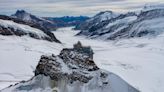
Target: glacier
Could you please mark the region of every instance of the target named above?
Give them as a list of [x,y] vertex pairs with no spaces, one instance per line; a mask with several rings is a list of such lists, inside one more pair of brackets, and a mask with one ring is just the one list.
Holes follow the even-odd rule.
[[[91,46],[95,52],[94,60],[97,65],[102,69],[110,71],[118,75],[126,81],[131,85],[138,89],[142,92],[161,92],[161,90],[164,90],[164,82],[163,78],[164,76],[163,67],[164,63],[163,62],[164,58],[163,56],[164,52],[163,48],[164,44],[164,35],[162,34],[154,38],[139,38],[123,39],[119,41],[104,41],[96,39],[87,39],[81,36],[73,36],[79,32],[72,30],[73,27],[69,28],[61,28],[53,33],[64,43],[62,44],[53,43],[42,40],[33,39],[26,36],[21,37],[13,36],[8,37],[0,35],[0,42],[1,44],[0,49],[1,53],[0,58],[0,81],[1,79],[0,86],[0,90],[12,84],[14,84],[23,80],[27,80],[34,76],[34,73],[31,71],[34,71],[39,59],[41,55],[54,53],[56,55],[64,48],[72,48],[72,44],[76,43],[77,41],[81,41],[84,45]],[[16,60],[18,62],[12,62]],[[49,88],[45,90],[50,90]]]

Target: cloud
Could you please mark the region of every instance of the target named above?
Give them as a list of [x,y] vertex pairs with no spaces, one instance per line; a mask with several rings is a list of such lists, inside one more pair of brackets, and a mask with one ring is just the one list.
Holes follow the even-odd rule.
[[164,3],[164,1],[162,0],[0,0],[0,14],[5,14],[9,15],[13,13],[18,9],[24,9],[30,12],[39,16],[57,16],[72,15],[76,16],[81,15],[85,15],[92,16],[97,13],[97,12],[106,10],[110,10],[118,12],[125,12],[130,11],[137,10],[141,8],[146,4],[158,3]]

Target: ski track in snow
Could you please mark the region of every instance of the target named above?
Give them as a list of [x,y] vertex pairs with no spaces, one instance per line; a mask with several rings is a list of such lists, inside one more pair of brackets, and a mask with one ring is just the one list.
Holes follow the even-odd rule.
[[118,75],[130,84],[143,92],[162,92],[164,89],[164,61],[163,63],[164,57],[164,36],[160,35],[162,36],[152,39],[148,38],[140,38],[124,40],[116,41],[107,41],[86,39],[85,37],[73,36],[80,31],[72,31],[70,26],[69,28],[62,28],[57,30],[59,31],[54,31],[55,36],[64,44],[58,44],[54,42],[51,42],[30,38],[26,36],[21,37],[13,36],[0,36],[0,45],[1,43],[0,50],[0,89],[1,89],[17,82],[17,81],[26,80],[30,79],[34,74],[33,73],[41,55],[46,54],[50,54],[52,53],[56,55],[59,53],[62,48],[68,48],[72,47],[72,45],[78,41],[81,41],[83,45],[91,46],[95,52],[94,57],[95,62],[99,67],[103,69],[108,70]]

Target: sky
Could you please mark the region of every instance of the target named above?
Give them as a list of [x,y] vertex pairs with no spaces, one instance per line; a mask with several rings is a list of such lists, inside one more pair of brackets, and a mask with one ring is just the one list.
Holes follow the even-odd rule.
[[69,16],[77,16],[81,15],[92,16],[101,11],[112,10],[110,11],[119,12],[124,12],[140,10],[143,6],[147,5],[158,4],[163,4],[164,2],[164,0],[0,0],[0,14],[6,15],[10,15],[16,12],[16,10],[22,10],[22,9],[35,15],[36,15],[44,17],[50,17]]

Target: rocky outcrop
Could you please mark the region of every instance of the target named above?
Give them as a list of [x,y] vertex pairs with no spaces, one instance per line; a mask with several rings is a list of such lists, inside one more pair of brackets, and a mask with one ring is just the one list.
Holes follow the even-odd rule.
[[[96,65],[93,60],[93,52],[91,48],[92,47],[83,47],[79,41],[78,43],[74,45],[74,48],[70,49],[63,49],[59,55],[57,56],[51,55],[53,56],[42,56],[38,65],[35,72],[35,75],[43,74],[47,76],[49,76],[54,80],[58,80],[62,78],[64,79],[68,79],[70,81],[68,82],[73,82],[77,81],[77,80],[81,82],[86,83],[94,77],[90,75],[89,75],[89,71],[95,71],[100,69],[96,66]],[[49,61],[53,61],[54,62],[49,62]],[[66,70],[64,69],[62,68],[66,68]],[[57,61],[60,60],[61,62]],[[66,63],[66,67],[65,65]],[[88,76],[86,76],[87,74]],[[69,71],[70,70],[72,71]]]
[[115,74],[99,69],[97,65],[94,63],[93,58],[93,50],[88,46],[83,46],[80,42],[76,43],[73,48],[66,48],[61,51],[59,55],[53,55],[47,56],[45,55],[41,56],[41,58],[37,66],[35,71],[35,75],[31,80],[24,82],[22,82],[13,86],[11,86],[2,90],[1,92],[19,92],[24,91],[37,92],[35,91],[44,92],[139,92],[138,90],[131,86]]

